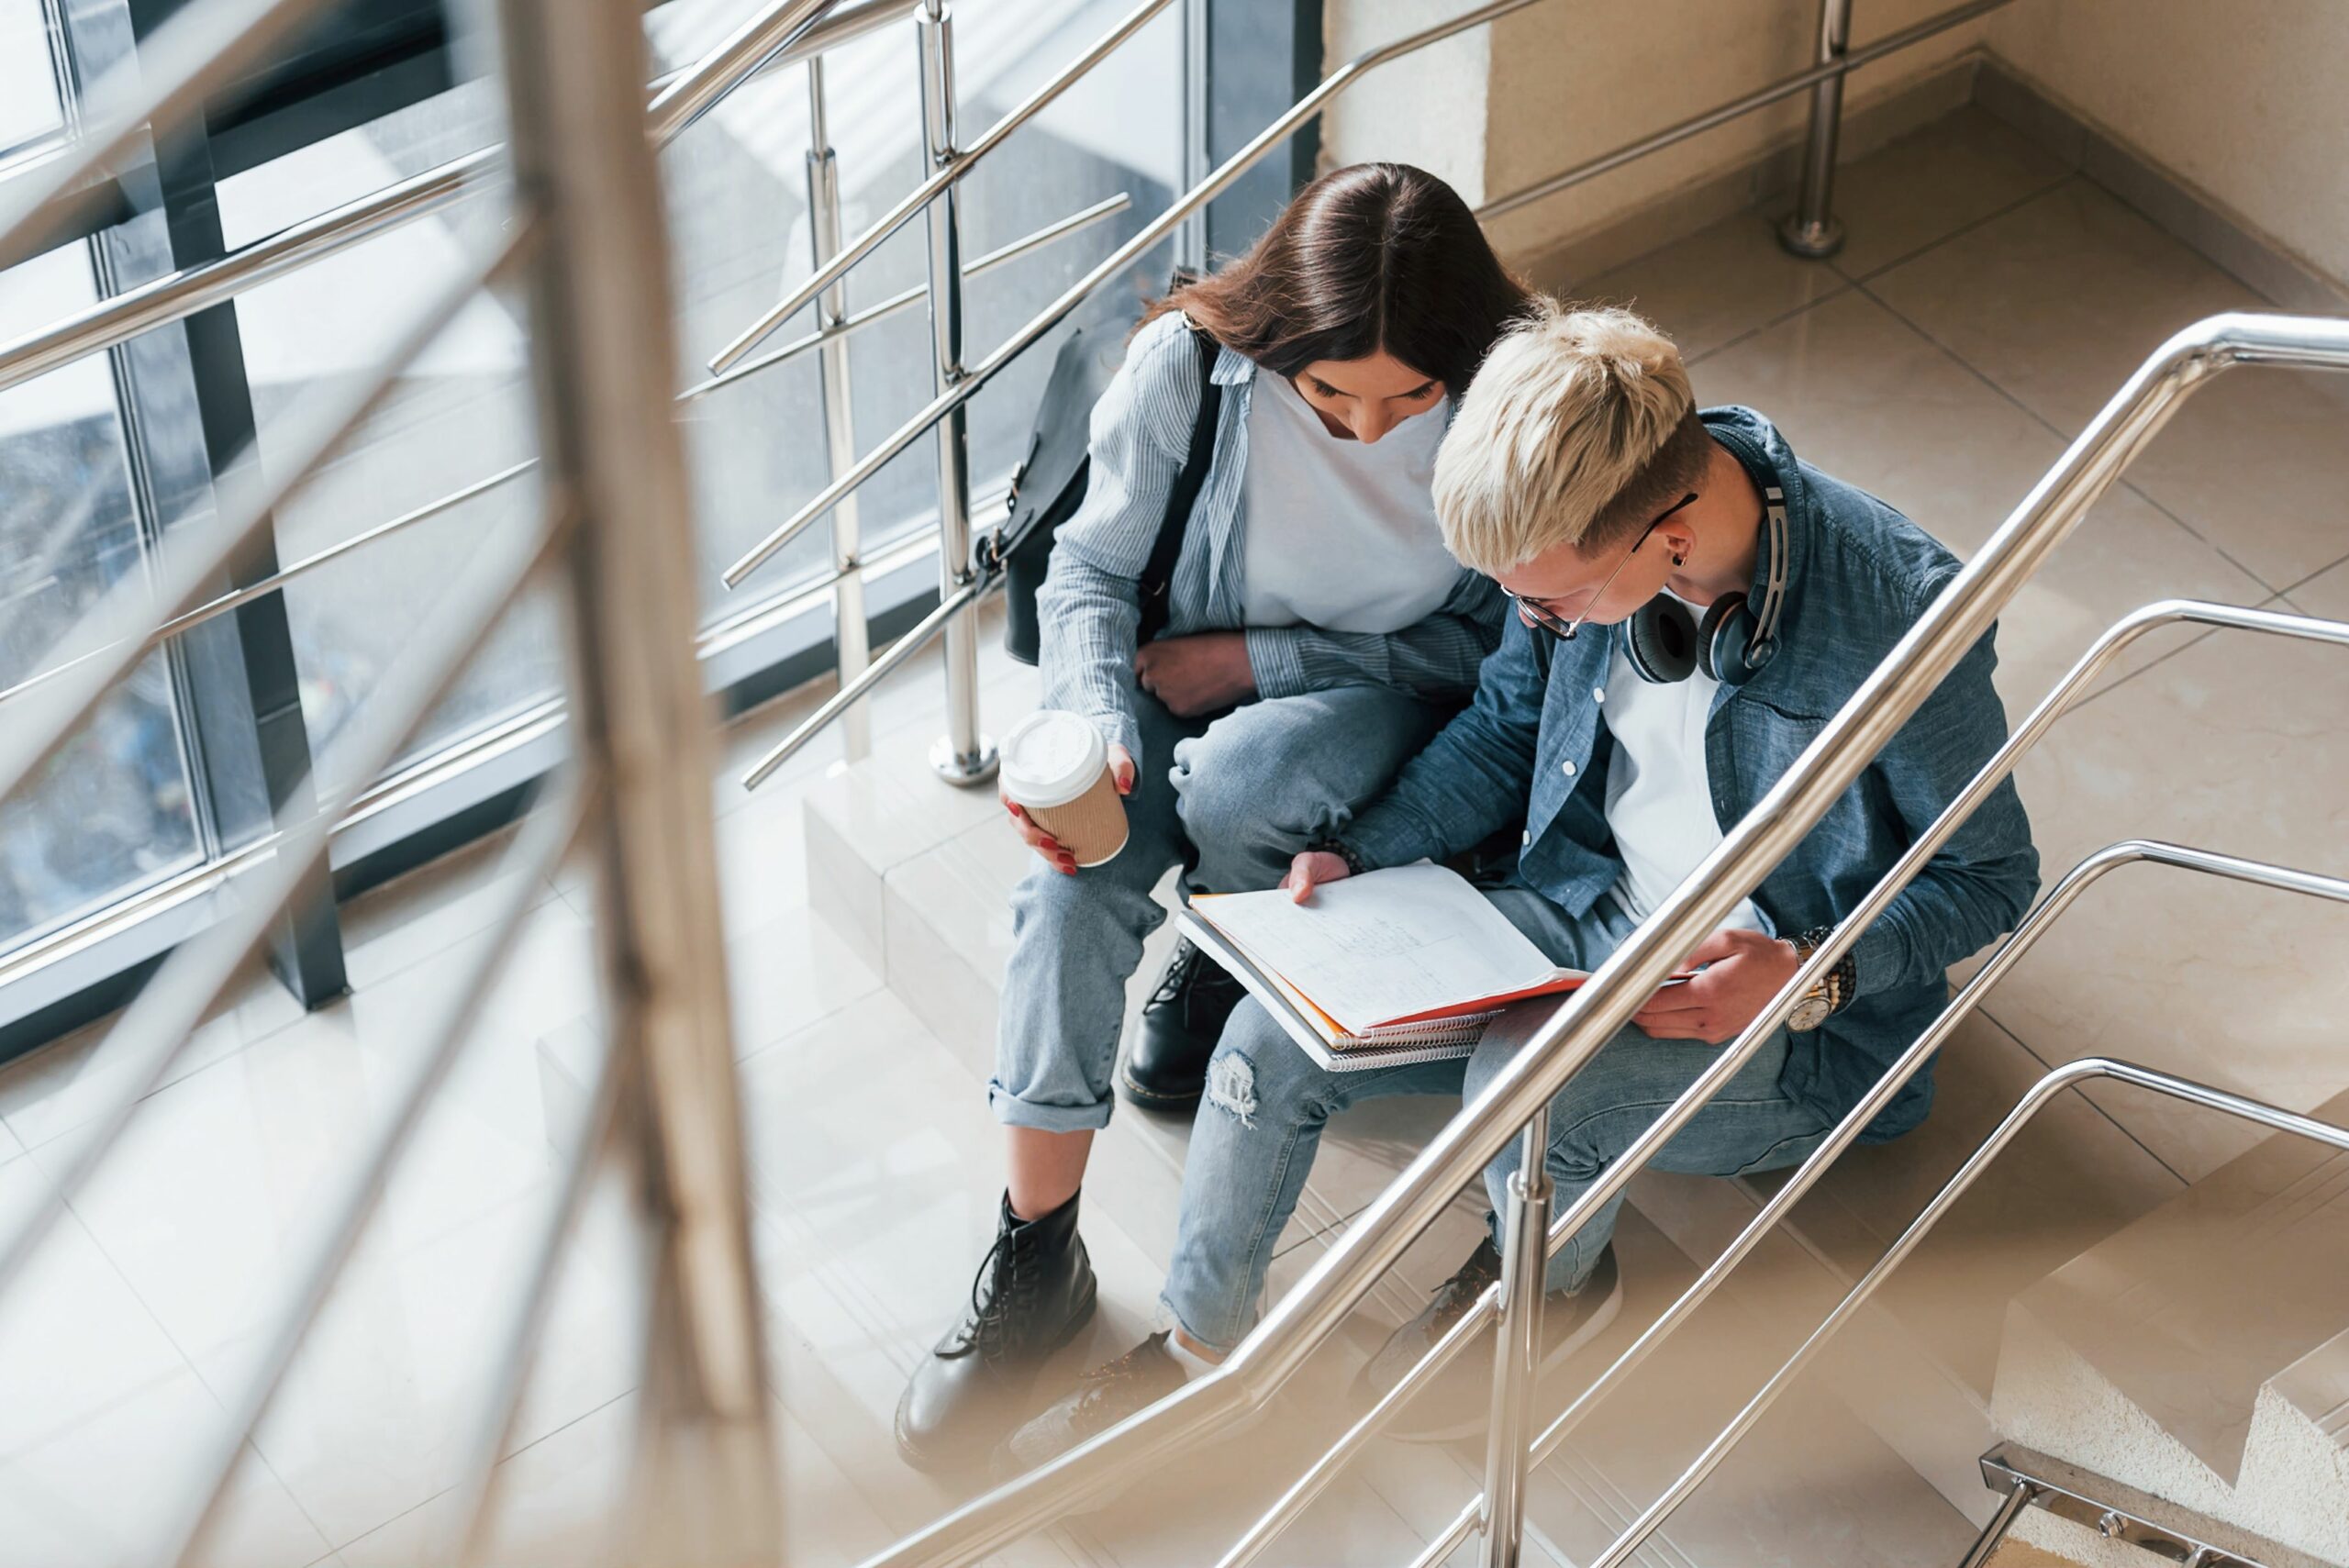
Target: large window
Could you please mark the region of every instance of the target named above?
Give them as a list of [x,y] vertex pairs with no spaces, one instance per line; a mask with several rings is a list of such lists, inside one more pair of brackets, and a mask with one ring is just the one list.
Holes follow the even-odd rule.
[[[1182,147],[1180,75],[1163,65],[1180,55],[1179,8],[1170,8],[1092,77],[1030,123],[961,186],[965,262],[1121,191],[1133,201],[1128,211],[973,280],[965,297],[965,362],[979,360],[1155,215],[1174,195]],[[811,270],[805,159],[809,136],[806,78],[795,68],[750,83],[684,135],[665,157],[688,381],[706,373],[703,361]],[[723,390],[694,407],[687,426],[697,495],[706,605],[719,615],[806,580],[829,561],[823,528],[812,529],[730,595],[718,573],[828,482],[816,358],[811,354]],[[922,145],[916,35],[910,24],[858,39],[826,59],[829,139],[839,160],[845,235],[861,232],[929,172]],[[969,141],[1130,9],[1124,0],[999,0],[954,11],[961,139]],[[854,419],[861,450],[890,433],[934,395],[930,323],[919,306],[867,328],[851,341]],[[993,489],[1018,463],[1057,338],[998,377],[970,406],[973,488]],[[860,492],[857,505],[868,552],[935,522],[935,446],[926,438],[912,445]],[[927,281],[927,229],[917,218],[848,276],[849,309],[865,308]],[[740,6],[680,1],[652,13],[653,39],[679,65],[717,39]],[[1131,313],[1142,281],[1163,278],[1169,252],[1161,251],[1122,285],[1105,286],[1086,315]],[[813,329],[807,311],[768,339],[776,348]]]
[[[0,952],[195,862],[196,840],[192,795],[167,657],[150,655],[78,733],[32,792],[0,807]],[[81,361],[0,394],[0,690],[14,686],[45,669],[53,646],[117,579],[144,569],[144,533],[133,495],[113,376],[106,357]],[[90,304],[95,296],[87,246],[77,243],[49,251],[0,274],[0,342]]]
[[[524,328],[507,303],[486,295],[474,301],[406,372],[362,431],[277,517],[280,560],[293,562],[380,524],[433,507],[535,455]],[[252,290],[237,302],[244,360],[265,462],[299,410],[324,391],[345,384],[379,361],[394,330],[481,244],[502,216],[503,195],[486,194]],[[304,712],[323,782],[349,784],[341,759],[351,717],[487,536],[537,524],[540,489],[531,473],[450,506],[295,583],[285,592]],[[495,84],[481,80],[429,98],[221,181],[217,189],[227,244],[242,245],[498,139]],[[529,600],[518,608],[411,748],[411,758],[439,751],[545,699],[560,682],[558,632],[546,603]]]
[[[79,737],[40,789],[0,812],[0,1031],[11,1023],[9,954],[234,850],[260,829],[222,800],[241,757],[283,765],[289,732],[328,787],[349,787],[351,723],[486,538],[537,523],[540,505],[525,327],[509,302],[483,296],[406,373],[353,440],[273,517],[275,562],[286,566],[399,518],[416,521],[292,583],[269,612],[281,617],[278,656],[224,620],[148,659]],[[0,690],[38,674],[77,615],[208,511],[225,430],[250,429],[260,462],[281,461],[296,416],[367,371],[398,324],[501,219],[505,195],[491,191],[246,292],[206,334],[175,324],[0,395]],[[499,84],[369,57],[307,105],[284,100],[214,117],[211,146],[163,169],[167,207],[0,272],[0,342],[38,328],[116,290],[234,249],[504,139]],[[965,360],[982,358],[1162,209],[1182,182],[1182,8],[1173,6],[1091,80],[1030,122],[962,188],[966,263],[1120,192],[1129,208],[972,279],[965,298]],[[696,555],[707,623],[727,630],[726,678],[769,689],[828,638],[829,545],[820,526],[730,594],[719,572],[829,481],[818,361],[807,354],[682,409],[696,511]],[[663,153],[681,346],[678,385],[702,380],[706,358],[810,271],[807,73],[796,64],[769,70],[691,127]],[[560,747],[542,717],[562,673],[553,605],[519,605],[403,762],[402,821],[455,818],[514,779],[478,762],[505,746]],[[914,25],[885,28],[828,56],[825,75],[848,234],[858,233],[925,174]],[[93,61],[73,55],[83,32],[119,56],[161,0],[0,0],[0,180],[58,139]],[[990,0],[956,8],[960,128],[966,142],[1114,23],[1131,0]],[[855,336],[851,350],[857,445],[868,450],[933,395],[930,328],[918,305]],[[1055,342],[1046,340],[970,406],[973,489],[996,494],[1020,455]],[[893,462],[858,498],[866,554],[918,548],[936,521],[934,446],[926,437]],[[655,72],[687,65],[726,35],[757,0],[664,0],[645,15]],[[852,311],[926,282],[925,227],[918,219],[849,276]],[[1080,309],[1078,320],[1130,316],[1169,265],[1163,247]],[[402,38],[436,37],[418,4],[403,4]],[[769,339],[774,348],[813,329],[807,312]],[[266,710],[297,728],[262,735]],[[875,595],[876,617],[911,609]]]
[[64,123],[49,41],[47,21],[39,0],[0,0],[0,161],[53,135]]

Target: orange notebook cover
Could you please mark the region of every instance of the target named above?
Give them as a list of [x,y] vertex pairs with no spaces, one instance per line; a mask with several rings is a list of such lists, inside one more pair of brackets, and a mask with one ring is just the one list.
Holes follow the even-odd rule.
[[1492,1015],[1513,1002],[1571,992],[1588,978],[1586,972],[1555,966],[1477,890],[1448,868],[1422,864],[1372,872],[1325,885],[1300,906],[1285,891],[1196,896],[1190,910],[1218,930],[1336,1037],[1358,1038]]

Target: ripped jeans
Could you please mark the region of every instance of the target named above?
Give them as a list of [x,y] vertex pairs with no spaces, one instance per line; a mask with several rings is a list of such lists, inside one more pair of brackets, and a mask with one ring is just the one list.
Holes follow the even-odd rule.
[[[1470,1058],[1374,1070],[1335,1073],[1315,1063],[1252,997],[1234,1010],[1210,1063],[1207,1092],[1197,1112],[1185,1170],[1179,1229],[1161,1306],[1163,1314],[1208,1348],[1229,1350],[1253,1326],[1272,1255],[1298,1201],[1329,1118],[1354,1104],[1394,1095],[1473,1095],[1484,1088],[1553,1007],[1545,1002],[1520,1006],[1496,1022]],[[1627,1024],[1553,1100],[1548,1162],[1560,1213],[1715,1059],[1720,1048],[1696,1041],[1657,1040]],[[1789,1039],[1782,1027],[1656,1156],[1654,1169],[1727,1176],[1796,1163],[1818,1147],[1829,1124],[1779,1087]],[[1487,892],[1494,906],[1557,964],[1594,969],[1631,932],[1631,921],[1609,896],[1578,919],[1528,888],[1513,886]],[[1621,1198],[1602,1207],[1550,1262],[1547,1283],[1552,1291],[1573,1291],[1586,1278],[1610,1238]],[[1519,1159],[1516,1140],[1485,1172],[1489,1199],[1498,1211]]]

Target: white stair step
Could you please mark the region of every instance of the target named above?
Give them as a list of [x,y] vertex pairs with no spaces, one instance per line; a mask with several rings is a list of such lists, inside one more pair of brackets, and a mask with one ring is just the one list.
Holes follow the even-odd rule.
[[[1632,1559],[1653,1568],[1751,1562],[1945,1565],[1960,1555],[1974,1528],[1825,1388],[1799,1385]],[[1775,1367],[1780,1349],[1741,1305],[1717,1297],[1587,1416],[1528,1485],[1528,1535],[1560,1562],[1586,1562],[1609,1544],[1687,1465]],[[1685,1289],[1697,1272],[1683,1253],[1636,1210],[1626,1211],[1616,1234],[1626,1299],[1618,1318],[1537,1397],[1534,1426],[1543,1427]],[[1438,1449],[1391,1442],[1375,1444],[1361,1463],[1367,1480],[1419,1529],[1429,1532],[1448,1523],[1482,1484],[1482,1438]]]
[[[984,1487],[981,1479],[937,1480],[907,1468],[895,1451],[891,1419],[906,1379],[958,1307],[990,1235],[999,1149],[976,1077],[892,995],[863,999],[744,1064],[745,1091],[779,1397],[802,1431],[818,1435],[824,1460],[854,1481],[861,1504],[895,1533],[914,1529]],[[1279,1407],[1253,1431],[1167,1467],[1167,1485],[1143,1485],[1098,1512],[1070,1519],[1008,1553],[1003,1561],[1026,1564],[1194,1562],[1219,1554],[1286,1484],[1294,1458],[1333,1438],[1341,1425],[1339,1395],[1359,1361],[1359,1352],[1342,1342],[1308,1366]],[[1146,1332],[1166,1259],[1137,1244],[1123,1222],[1164,1199],[1106,1183],[1088,1192],[1083,1231],[1103,1289],[1097,1323],[1044,1373],[1058,1384],[1128,1349]],[[1343,1561],[1407,1562],[1424,1542],[1361,1481],[1349,1477],[1319,1503],[1296,1537]],[[1310,1262],[1311,1254],[1277,1265],[1275,1289]]]
[[[1976,1461],[1996,1439],[1985,1404],[1892,1313],[1872,1303],[1842,1329],[1816,1362],[1810,1380],[1835,1392],[1853,1414],[1957,1512],[1975,1523],[1986,1522],[1997,1502],[1983,1486]],[[1800,1233],[1782,1224],[1721,1284],[1715,1297],[1737,1309],[1754,1356],[1769,1358],[1751,1385],[1785,1360],[1841,1300],[1857,1277],[1809,1245]],[[1724,1251],[1761,1206],[1755,1192],[1740,1183],[1649,1172],[1632,1182],[1629,1205],[1650,1218],[1692,1261],[1706,1264]]]
[[2275,1376],[2264,1389],[2246,1443],[2243,1473],[2254,1477],[2264,1491],[2284,1498],[2332,1497],[2345,1500],[2333,1516],[2342,1525],[2330,1550],[2339,1560],[2349,1560],[2349,1329],[2345,1329]]
[[[1983,1487],[1976,1461],[1996,1438],[1987,1408],[2007,1301],[2065,1260],[2176,1194],[2182,1184],[2082,1098],[2065,1095],[2026,1129],[1827,1350],[1820,1373],[1881,1438],[1969,1518],[1986,1521],[1997,1500]],[[1771,1324],[1789,1350],[1878,1259],[1919,1210],[2044,1069],[2008,1034],[1979,1016],[1961,1026],[1939,1059],[1937,1102],[1926,1124],[1899,1140],[1848,1151],[1722,1288]],[[1634,1182],[1629,1196],[1700,1263],[1718,1255],[1792,1173],[1782,1170],[1732,1184],[1655,1173]]]
[[[2349,1156],[2279,1134],[2221,1167],[2160,1207],[2065,1265],[2016,1300],[2008,1317],[1992,1407],[2002,1431],[2027,1445],[2320,1557],[2349,1561],[2349,1466],[2342,1443],[2349,1418]],[[2337,1122],[2349,1113],[2346,1095],[2316,1114]]]
[[[1990,1395],[2006,1303],[2062,1264],[2175,1196],[2185,1184],[2080,1095],[2067,1093],[2045,1108],[2024,1129],[1884,1286],[1876,1298],[1983,1402]],[[1848,1151],[1787,1218],[1791,1231],[1852,1279],[1870,1267],[2046,1070],[2046,1066],[1991,1019],[1978,1013],[1960,1025],[1937,1059],[1935,1104],[1926,1122],[1899,1140]],[[1756,1193],[1774,1191],[1784,1174],[1775,1173],[1747,1184]]]

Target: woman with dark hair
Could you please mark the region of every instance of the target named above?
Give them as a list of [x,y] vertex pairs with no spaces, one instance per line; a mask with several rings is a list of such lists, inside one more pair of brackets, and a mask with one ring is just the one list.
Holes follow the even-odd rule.
[[[1095,1280],[1076,1229],[1077,1195],[1094,1133],[1108,1123],[1127,984],[1163,913],[1152,892],[1169,867],[1185,866],[1192,891],[1236,892],[1274,886],[1297,851],[1338,831],[1457,710],[1498,638],[1504,606],[1493,585],[1446,553],[1431,502],[1433,462],[1451,408],[1507,324],[1531,309],[1532,295],[1498,262],[1464,202],[1439,179],[1404,164],[1371,163],[1334,171],[1303,189],[1247,253],[1152,306],[1091,419],[1088,494],[1058,536],[1038,606],[1044,706],[1081,713],[1100,728],[1128,816],[1130,839],[1114,859],[1088,868],[1008,800],[1013,825],[1043,861],[1017,888],[990,1104],[1008,1131],[1008,1177],[995,1239],[959,1318],[916,1371],[896,1414],[899,1450],[924,1468],[978,1462],[1029,1413],[1038,1368],[1083,1328],[1095,1307]],[[1139,1106],[1190,1110],[1238,986],[1180,944],[1115,1084]],[[1211,461],[1182,531],[1158,638],[1139,648],[1140,587],[1203,405],[1201,340],[1210,339],[1219,401]]]

